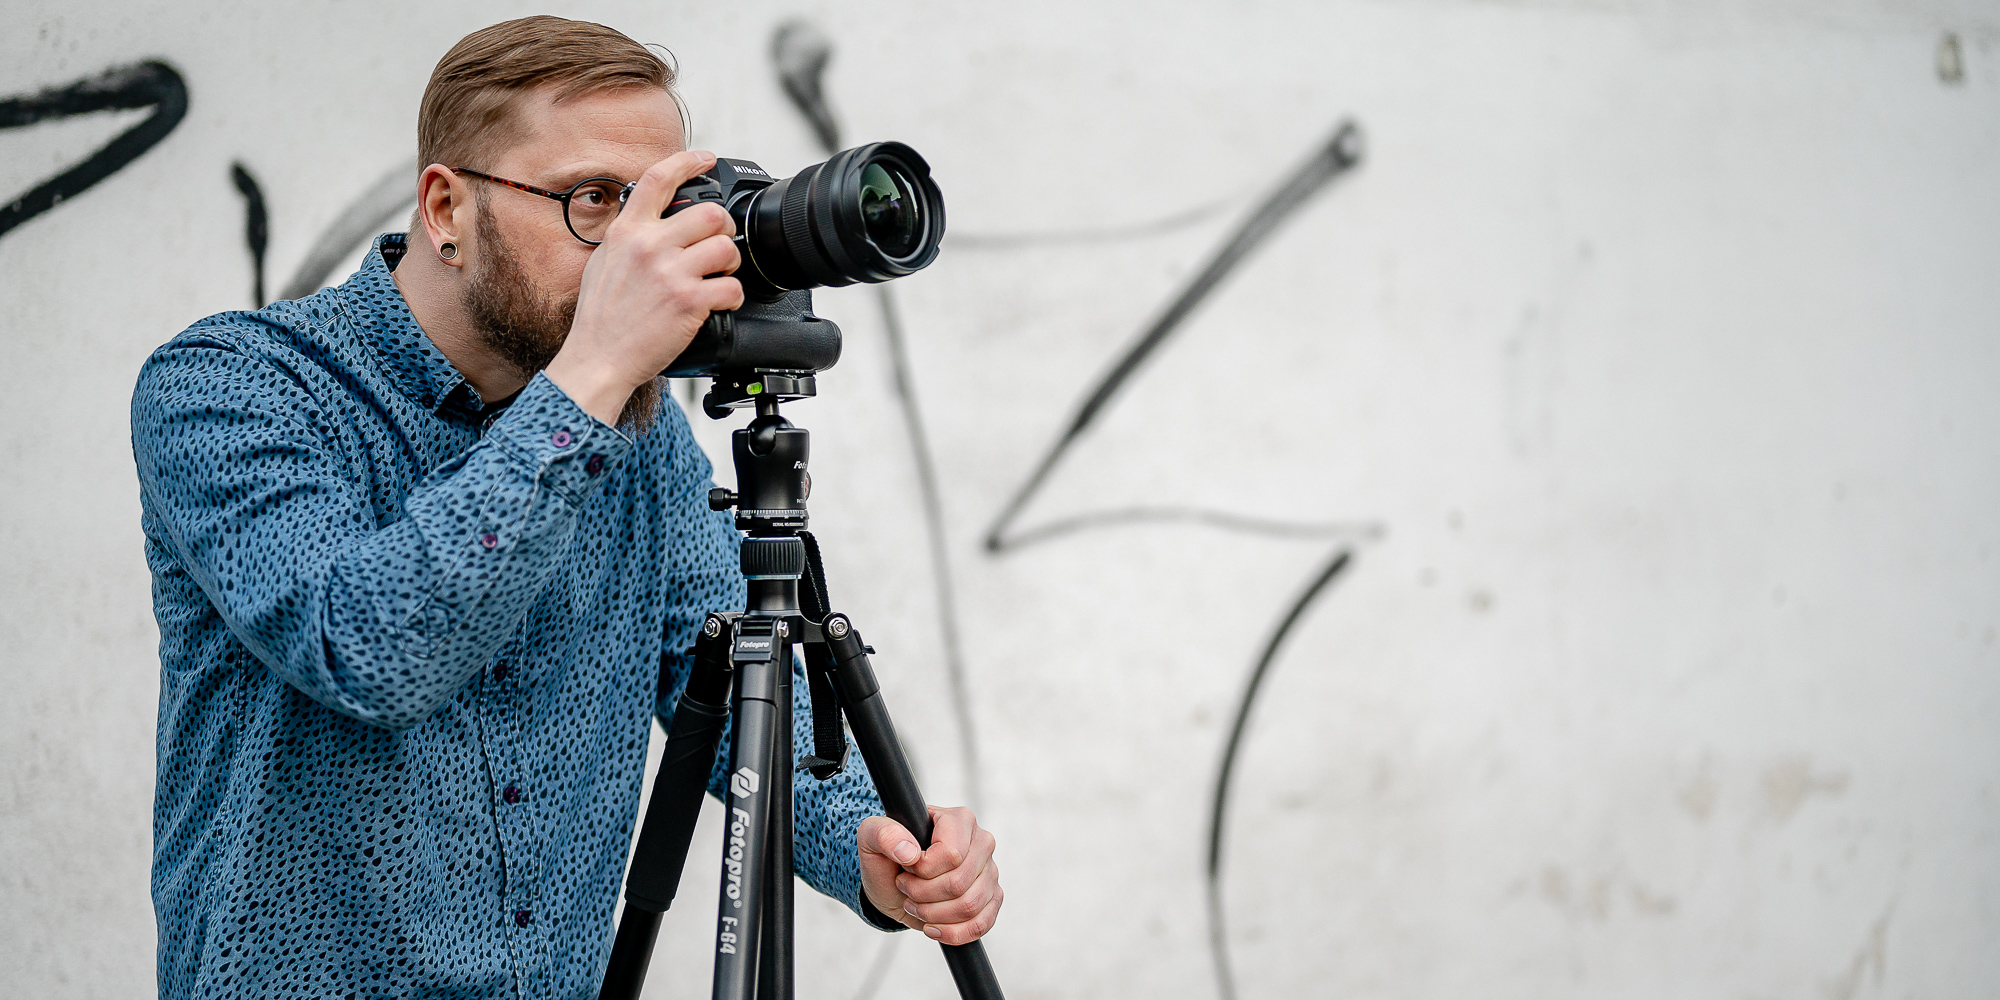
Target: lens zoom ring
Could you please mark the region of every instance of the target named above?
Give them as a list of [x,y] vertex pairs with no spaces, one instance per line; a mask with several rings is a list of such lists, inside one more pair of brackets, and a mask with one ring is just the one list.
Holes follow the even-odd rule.
[[851,155],[839,155],[824,166],[831,169],[821,169],[812,179],[813,192],[809,199],[815,231],[825,237],[821,245],[834,266],[846,279],[843,284],[873,276],[850,257],[839,238],[839,222],[835,216],[838,194],[834,189],[839,183],[842,173],[848,170],[855,161]]
[[809,168],[792,179],[787,186],[780,208],[782,238],[795,263],[813,285],[843,285],[851,283],[820,253],[811,233],[809,206],[812,182],[821,171],[822,165]]

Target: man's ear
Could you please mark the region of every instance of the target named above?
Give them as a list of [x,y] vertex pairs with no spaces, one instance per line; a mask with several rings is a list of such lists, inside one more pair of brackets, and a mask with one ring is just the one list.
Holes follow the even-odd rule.
[[466,238],[469,234],[471,213],[470,190],[466,180],[440,164],[430,164],[419,176],[416,220],[422,227],[434,253],[447,264],[456,266],[465,259]]

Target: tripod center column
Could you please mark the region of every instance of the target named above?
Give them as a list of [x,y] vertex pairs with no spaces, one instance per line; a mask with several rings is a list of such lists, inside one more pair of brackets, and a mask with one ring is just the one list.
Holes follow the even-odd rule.
[[740,565],[748,586],[748,612],[778,615],[798,614],[799,608],[799,581],[805,571],[806,555],[803,543],[797,536],[750,537],[743,540],[740,551]]

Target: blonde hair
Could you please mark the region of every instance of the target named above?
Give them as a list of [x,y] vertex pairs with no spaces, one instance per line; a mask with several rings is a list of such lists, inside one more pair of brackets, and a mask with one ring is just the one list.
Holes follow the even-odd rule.
[[419,170],[433,163],[449,167],[480,166],[497,151],[524,138],[513,112],[516,99],[531,89],[553,85],[556,102],[589,92],[628,87],[647,87],[665,90],[681,106],[674,88],[677,72],[665,59],[618,31],[599,24],[540,15],[495,24],[466,35],[443,56],[432,73],[420,104],[417,130]]

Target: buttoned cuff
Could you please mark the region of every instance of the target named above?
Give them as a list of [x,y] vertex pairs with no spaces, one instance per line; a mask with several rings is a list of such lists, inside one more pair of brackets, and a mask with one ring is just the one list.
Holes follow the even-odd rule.
[[532,469],[537,482],[559,493],[578,506],[607,478],[613,466],[634,445],[631,438],[587,413],[543,373],[537,374],[487,431],[487,439]]

